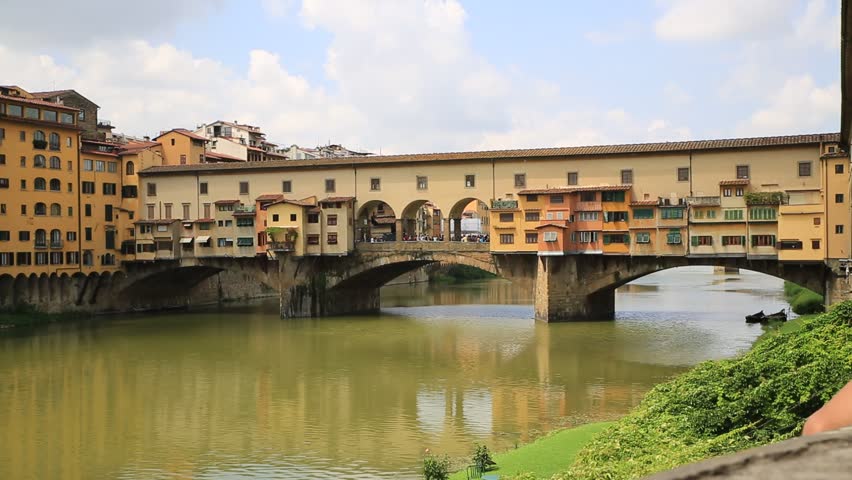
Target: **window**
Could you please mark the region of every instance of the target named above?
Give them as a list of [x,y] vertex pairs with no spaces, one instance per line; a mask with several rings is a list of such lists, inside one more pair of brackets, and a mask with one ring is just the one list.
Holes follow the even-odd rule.
[[[167,219],[172,219],[172,204],[170,203],[165,203],[164,205],[165,213],[164,218]],[[107,209],[111,214],[111,205],[106,205]],[[111,217],[107,217],[107,221],[110,221]]]
[[39,202],[35,204],[34,214],[37,216],[43,216],[47,215],[47,207],[45,203]]
[[75,265],[79,264],[79,252],[66,252],[66,264],[71,265]]
[[597,200],[597,194],[596,192],[592,192],[586,191],[588,192],[580,192],[580,201],[585,202],[593,202]]
[[633,172],[630,168],[625,170],[621,170],[621,183],[624,184],[632,184],[633,182]]
[[135,174],[135,167],[133,162],[132,161],[128,161],[125,166],[125,175],[130,176]]
[[25,204],[21,204],[21,209],[20,207],[21,215],[27,215],[27,205]]
[[749,216],[750,220],[776,220],[776,210],[772,208],[764,207],[752,207],[749,212]]
[[272,217],[273,222],[278,222],[280,217],[279,218],[279,214],[273,214]]
[[499,216],[499,221],[502,222],[513,222],[514,220],[514,214],[512,213],[500,213]]
[[4,253],[0,253],[0,266],[12,266],[14,261],[14,254],[11,252],[2,252]]
[[239,182],[239,191],[240,195],[248,195],[249,193],[249,182],[241,181],[243,182]]
[[326,179],[325,182],[325,192],[328,193],[334,193],[336,190],[336,184],[335,179]]
[[44,156],[42,155],[35,155],[33,163],[33,166],[37,168],[45,168],[46,166],[46,160]]
[[204,203],[203,208],[204,218],[207,219],[211,217],[211,204],[209,203]]
[[620,234],[603,234],[603,242],[605,245],[614,244],[625,244],[629,243],[629,234],[624,234],[618,233]]
[[722,246],[745,246],[745,236],[722,236],[721,238]]
[[106,195],[116,195],[116,184],[114,183],[104,183],[103,186],[103,194]]
[[798,162],[798,175],[801,177],[811,177],[812,162],[806,161]]
[[585,231],[587,232],[577,232],[578,234],[576,237],[579,243],[596,243],[598,240],[598,232],[591,232]]
[[[73,208],[72,206],[68,206],[67,210],[67,214],[69,217],[73,217]],[[132,219],[133,219],[133,212],[130,212],[129,214],[129,218]]]
[[738,197],[742,197],[744,194],[744,189],[741,187],[737,187],[735,190],[735,195]]
[[0,178],[0,188],[7,189],[9,188],[9,179],[7,178]]
[[475,175],[465,175],[465,187],[467,188],[471,188],[475,187]]
[[327,215],[327,225],[330,226],[336,226],[337,224],[337,214]]
[[32,107],[25,107],[24,110],[24,117],[31,119],[35,119],[38,120],[39,118],[39,109]]
[[428,189],[428,177],[424,176],[418,176],[416,177],[416,181],[417,189],[420,190],[424,190]]
[[538,195],[534,194],[529,194],[531,195],[526,195],[527,201],[530,202],[537,202],[538,200]]
[[840,193],[839,194],[835,194],[835,203],[843,203],[844,201],[844,194]]
[[93,171],[93,161],[89,159],[84,159],[84,165],[83,170],[86,171]]
[[752,247],[774,247],[776,242],[775,241],[775,235],[751,235],[751,243]]
[[155,205],[153,204],[147,204],[146,207],[146,218],[150,220],[155,218]]
[[803,250],[803,242],[796,240],[780,240],[777,245],[778,249],[783,250]]
[[32,252],[18,252],[16,255],[16,265],[32,265]]
[[821,248],[820,244],[820,240],[812,240],[811,243],[812,249],[817,250],[818,250]]
[[330,245],[336,245],[338,242],[338,237],[337,233],[328,233],[327,236],[327,243]]
[[737,166],[736,167],[736,178],[739,179],[748,179],[750,178],[749,173],[749,166],[747,165],[739,165]]
[[650,239],[650,232],[637,232],[636,235],[636,243],[643,244],[649,244],[651,240]]
[[96,160],[95,163],[95,171],[98,172],[104,172],[105,170],[105,162],[101,160]]
[[60,119],[61,123],[68,124],[74,124],[74,118],[72,114],[66,113],[61,113],[60,115]]
[[834,169],[836,174],[843,174],[844,172],[844,165],[842,164],[836,164]]
[[514,185],[516,188],[519,187],[526,187],[526,175],[523,173],[519,174],[514,174]]
[[821,219],[820,217],[816,217],[814,218],[813,219],[813,225],[817,226],[821,225]]
[[612,212],[605,212],[604,217],[605,222],[627,222],[627,212],[621,211],[614,211]]
[[307,223],[315,224],[319,223],[319,214],[317,213],[309,213],[307,216]]
[[41,191],[47,190],[46,189],[46,182],[44,178],[36,178],[34,181],[34,190]]
[[9,241],[10,239],[10,232],[8,231],[0,230],[0,241]]
[[844,226],[841,224],[835,226],[835,233],[838,234],[843,234],[844,232]]
[[704,246],[712,246],[712,236],[692,236],[691,240],[691,244],[693,247]]
[[0,154],[0,165],[6,165],[6,155],[4,154]]
[[60,204],[56,203],[52,203],[50,207],[50,215],[53,216],[61,216],[61,213],[62,209]]
[[500,244],[514,244],[514,235],[512,234],[500,234]]
[[95,192],[95,182],[85,181],[83,181],[81,186],[82,190],[82,193],[87,194],[94,194]]
[[61,142],[60,137],[58,133],[52,132],[54,133],[50,133],[49,138],[49,149],[52,150],[60,150]]
[[0,128],[0,141],[4,140],[5,138],[5,128]]
[[730,188],[724,188],[723,191],[723,196],[726,197],[731,197],[732,195],[732,189]]
[[200,182],[199,185],[199,194],[205,195],[208,194],[208,183],[206,182]]
[[38,265],[47,265],[49,257],[47,252],[36,252],[35,259],[35,264]]
[[84,207],[84,216],[89,217],[93,216],[92,215],[92,205],[90,204],[85,204]]
[[[49,190],[57,192],[61,191],[61,182],[57,179],[51,179],[49,183]],[[69,185],[71,185],[70,182]]]
[[[182,219],[186,220],[191,218],[190,217],[190,206],[192,206],[188,203],[183,203],[182,206]],[[238,219],[238,223],[239,225],[239,221]]]
[[117,162],[107,162],[107,171],[110,173],[117,173]]
[[237,240],[237,246],[240,247],[252,247],[254,244],[254,239],[251,237],[238,237]]
[[641,208],[639,209],[633,209],[633,219],[654,219],[654,208]]
[[293,222],[297,221],[297,214],[290,214],[290,221]]
[[668,220],[677,219],[684,219],[684,208],[661,208],[661,219],[670,219]]
[[26,180],[24,179],[23,178],[20,182],[20,189],[22,190],[26,190],[27,188]]
[[69,136],[70,137],[66,137],[66,147],[72,147],[73,143],[73,141],[71,137]]
[[181,165],[185,165],[187,162],[187,158],[186,154],[180,154],[180,156],[179,161]]
[[156,196],[157,192],[156,183],[148,182],[146,185],[147,191],[147,195],[150,196]]
[[567,185],[571,186],[576,185],[578,185],[578,172],[568,172],[567,175]]
[[690,169],[687,167],[679,167],[681,168],[677,168],[677,180],[680,182],[684,182],[689,181],[689,177]]
[[52,156],[50,159],[50,164],[49,164],[51,169],[57,169],[57,170],[61,169],[61,162],[60,158],[56,156]]
[[7,204],[3,203],[1,204],[0,205],[0,215],[6,215],[7,211],[6,205]]
[[22,107],[18,105],[13,105],[9,104],[8,106],[7,104],[7,114],[11,116],[18,116],[18,117],[22,116]]
[[67,169],[68,171],[72,171],[73,169],[73,165],[72,161],[67,161]]
[[602,202],[625,202],[625,191],[606,191],[602,193]]
[[[534,244],[538,243],[538,234],[533,232],[529,232],[525,233],[525,243],[528,244]],[[546,231],[545,236],[545,241],[547,241],[547,233],[551,233]]]
[[724,219],[730,221],[743,220],[743,212],[740,208],[735,210],[724,210]]
[[553,204],[564,204],[564,195],[550,195],[550,203]]
[[677,230],[671,231],[667,234],[667,244],[672,245],[678,245],[682,244],[681,232]]
[[254,225],[254,218],[248,217],[237,217],[236,221],[236,225],[239,227],[253,227]]
[[232,247],[233,245],[233,239],[227,238],[218,238],[217,241],[217,247]]
[[307,236],[307,244],[310,245],[319,245],[319,235],[317,234],[310,234],[308,235]]
[[70,231],[66,233],[66,240],[70,242],[72,241],[76,241],[77,239],[77,237],[76,232],[72,232]]
[[292,191],[292,181],[290,180],[286,180],[282,181],[282,192],[285,193],[291,193]]
[[47,247],[47,235],[46,231],[42,229],[35,230],[35,237],[34,239],[35,247],[39,248],[43,248]]
[[529,211],[525,212],[525,221],[530,222],[538,222],[540,219],[540,212],[536,211]]

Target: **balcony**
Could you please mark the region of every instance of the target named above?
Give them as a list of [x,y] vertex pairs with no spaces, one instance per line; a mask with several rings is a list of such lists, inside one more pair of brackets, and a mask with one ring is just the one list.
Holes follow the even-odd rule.
[[234,210],[234,215],[239,214],[255,214],[256,212],[256,206],[254,205],[239,205],[241,206],[237,206]]
[[267,245],[267,250],[284,252],[288,252],[295,251],[295,242],[269,242]]
[[491,203],[491,209],[518,209],[518,200],[493,200]]
[[587,202],[577,202],[575,206],[574,210],[578,212],[587,211],[602,211],[602,206],[601,202],[591,201]]
[[760,205],[785,205],[789,203],[789,195],[784,192],[749,192],[745,194],[745,201],[747,206]]
[[39,150],[44,150],[48,147],[48,142],[45,140],[33,140],[33,148]]
[[41,240],[43,241],[36,240],[34,243],[34,248],[37,249],[47,249],[48,245],[46,240]]
[[64,246],[64,241],[60,239],[61,240],[51,240],[50,245],[50,249],[62,249]]
[[687,197],[687,203],[691,206],[721,206],[721,196],[701,196],[699,197]]

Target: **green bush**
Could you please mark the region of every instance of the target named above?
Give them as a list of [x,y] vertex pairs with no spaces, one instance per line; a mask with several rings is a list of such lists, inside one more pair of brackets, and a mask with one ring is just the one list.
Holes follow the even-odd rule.
[[790,303],[793,311],[797,314],[802,315],[824,312],[824,298],[820,295],[812,291],[803,288],[802,291],[797,294]]
[[794,282],[784,281],[784,293],[786,300],[790,301],[797,295],[805,289]]
[[483,445],[475,444],[475,448],[473,458],[472,457],[473,464],[479,467],[480,471],[484,472],[493,469],[496,465],[492,458],[487,446]]
[[446,480],[449,478],[450,462],[448,456],[438,457],[431,455],[427,455],[424,459],[424,476],[426,480]]
[[770,337],[738,359],[706,362],[678,377],[654,388],[633,412],[599,434],[580,452],[570,470],[561,475],[565,478],[590,479],[626,479],[635,478],[696,461],[790,438],[799,433],[805,419],[820,407],[852,377],[852,344],[849,340],[852,320],[852,302],[843,302],[825,314],[804,321],[800,330]]

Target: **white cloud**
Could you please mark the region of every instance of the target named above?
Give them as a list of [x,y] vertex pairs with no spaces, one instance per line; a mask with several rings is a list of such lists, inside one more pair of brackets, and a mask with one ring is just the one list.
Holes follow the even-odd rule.
[[670,81],[665,84],[663,91],[663,97],[671,103],[677,106],[682,106],[692,102],[692,96],[687,92],[677,83]]
[[295,0],[261,0],[261,7],[263,8],[264,12],[273,17],[284,17],[291,13],[295,6]]
[[810,74],[787,79],[781,88],[771,93],[767,98],[768,105],[752,114],[749,120],[740,126],[739,132],[744,135],[773,135],[822,131],[834,131],[839,122],[841,99],[839,83],[834,83],[824,86],[818,86]]
[[758,38],[769,35],[777,35],[780,29],[789,29],[788,17],[794,4],[793,0],[668,0],[661,3],[668,8],[655,24],[656,35],[664,40],[681,41],[714,41],[738,39]]
[[794,27],[794,39],[801,45],[817,45],[829,50],[837,50],[840,46],[840,16],[838,12],[832,15],[827,6],[825,0],[810,0],[807,4],[803,15],[796,20]]

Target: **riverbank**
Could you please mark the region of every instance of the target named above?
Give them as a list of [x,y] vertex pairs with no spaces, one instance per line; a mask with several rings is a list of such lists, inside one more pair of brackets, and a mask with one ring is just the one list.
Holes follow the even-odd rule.
[[[563,470],[572,463],[577,453],[598,433],[613,424],[610,422],[599,422],[556,431],[518,448],[495,454],[493,458],[497,465],[496,469],[487,473],[499,474],[501,478],[510,478],[517,475],[524,474],[532,475],[536,478],[547,478]],[[451,475],[449,480],[467,480],[466,472],[462,470]]]

